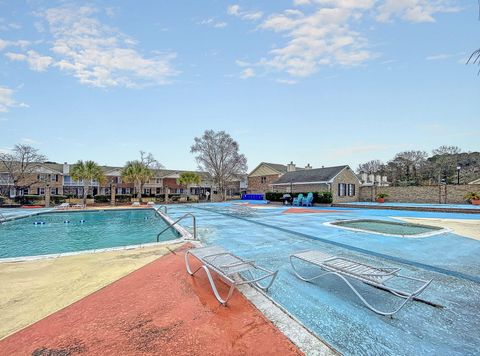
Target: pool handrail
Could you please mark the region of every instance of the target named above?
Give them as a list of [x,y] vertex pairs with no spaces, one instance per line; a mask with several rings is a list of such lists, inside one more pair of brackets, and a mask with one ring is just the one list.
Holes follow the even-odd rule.
[[187,217],[191,217],[193,222],[193,240],[197,240],[197,236],[196,219],[195,215],[194,215],[191,213],[186,213],[174,222],[169,224],[166,228],[159,233],[157,235],[157,242],[159,242],[159,237],[165,232],[174,226],[182,220]]
[[7,221],[7,218],[3,215],[4,214],[0,212],[0,224],[2,224],[2,223]]
[[166,205],[160,205],[157,207],[153,209],[158,213],[158,209],[159,210],[162,208],[164,208],[164,213],[166,214],[168,213],[168,209]]

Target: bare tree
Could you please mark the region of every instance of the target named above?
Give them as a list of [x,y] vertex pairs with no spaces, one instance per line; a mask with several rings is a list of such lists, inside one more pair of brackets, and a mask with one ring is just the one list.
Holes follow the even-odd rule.
[[461,153],[461,149],[456,146],[451,146],[443,145],[436,149],[432,150],[433,157],[430,158],[430,161],[434,164],[436,172],[438,176],[438,183],[442,182],[442,179],[445,183],[449,183],[450,177],[453,176],[456,169],[457,164],[459,164],[459,156]]
[[201,137],[195,137],[194,143],[191,147],[191,153],[196,154],[196,160],[200,170],[206,171],[210,173],[214,181],[218,185],[223,201],[225,198],[225,190],[229,182],[235,177],[240,174],[245,174],[247,170],[247,160],[245,156],[239,153],[239,145],[229,134],[224,131],[216,132],[212,130],[206,130]]
[[[0,168],[4,169],[7,174],[7,185],[12,185],[15,191],[28,188],[32,185],[40,182],[35,174],[40,166],[47,160],[46,156],[38,152],[38,150],[30,146],[21,144],[17,144],[10,153],[0,153],[0,162],[4,166]],[[9,191],[8,187],[5,191]]]
[[155,158],[152,153],[147,153],[143,151],[140,151],[140,162],[146,167],[153,170],[164,168],[164,166],[156,159]]
[[375,159],[377,160],[373,160],[360,164],[359,165],[357,169],[357,173],[362,173],[375,174],[379,173],[381,174],[385,170],[385,166],[383,162],[381,160]]

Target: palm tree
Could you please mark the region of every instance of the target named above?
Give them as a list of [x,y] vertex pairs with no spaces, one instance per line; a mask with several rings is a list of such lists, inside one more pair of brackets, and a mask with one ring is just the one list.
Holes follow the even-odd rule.
[[201,180],[200,176],[197,173],[193,172],[185,172],[181,173],[179,178],[177,181],[178,184],[187,186],[187,195],[190,196],[190,189],[192,185],[196,185],[200,184]]
[[71,176],[74,180],[79,181],[83,181],[84,186],[83,193],[83,204],[86,205],[87,196],[92,185],[93,181],[97,181],[98,183],[102,183],[105,179],[104,173],[102,169],[96,162],[92,161],[85,161],[79,160],[73,167],[71,172]]
[[128,161],[125,166],[122,170],[121,175],[123,180],[129,183],[133,183],[136,190],[137,196],[140,202],[144,184],[148,182],[154,175],[153,171],[149,169],[147,165],[140,161],[136,160],[134,161]]

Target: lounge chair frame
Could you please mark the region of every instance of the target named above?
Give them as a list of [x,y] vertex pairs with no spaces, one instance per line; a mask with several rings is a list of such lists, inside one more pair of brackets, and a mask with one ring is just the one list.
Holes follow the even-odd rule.
[[[297,277],[306,282],[311,282],[326,275],[332,274],[338,277],[346,283],[363,303],[371,310],[378,314],[385,316],[392,316],[401,310],[409,300],[413,299],[425,290],[432,281],[407,276],[399,274],[400,268],[376,267],[341,257],[329,255],[317,250],[307,250],[290,255],[290,262]],[[398,307],[390,311],[381,311],[370,304],[350,282],[347,278],[355,279],[377,288],[385,290],[404,300]],[[386,285],[386,282],[395,278],[417,282],[421,284],[419,288],[413,291],[406,291]],[[318,267],[323,271],[312,277],[303,276],[294,264],[293,260],[299,260],[312,266]]]
[[[206,247],[194,248],[187,251],[185,255],[186,270],[192,276],[200,270],[204,270],[207,275],[210,285],[216,298],[221,304],[225,306],[236,288],[241,285],[248,284],[252,284],[264,291],[267,291],[274,281],[277,275],[278,271],[272,271],[257,265],[254,261],[242,259],[218,246],[210,246]],[[220,278],[229,286],[229,290],[225,298],[220,295],[212,276],[212,272],[217,273]],[[196,270],[192,271],[189,260],[190,255],[195,257],[202,263]],[[242,272],[246,273],[249,278],[247,279],[234,278]],[[252,270],[260,271],[263,275],[259,277],[254,277]],[[267,279],[271,279],[268,283],[263,285],[259,282]]]

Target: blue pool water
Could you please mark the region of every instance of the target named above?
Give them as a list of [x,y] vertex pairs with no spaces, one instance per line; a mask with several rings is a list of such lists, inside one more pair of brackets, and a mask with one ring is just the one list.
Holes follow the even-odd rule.
[[[237,206],[230,204],[210,204],[169,208],[169,214],[174,218],[193,211],[197,218],[197,231],[200,238],[206,245],[219,245],[245,258],[255,260],[265,267],[279,270],[278,276],[267,295],[287,310],[315,334],[345,355],[470,355],[479,354],[480,337],[480,258],[480,242],[449,232],[431,237],[407,239],[401,237],[377,235],[367,232],[357,232],[325,226],[324,223],[342,219],[371,219],[389,221],[399,221],[391,217],[423,217],[461,219],[471,220],[479,217],[468,214],[458,214],[431,212],[371,210],[365,209],[319,208],[327,213],[307,214],[285,214],[285,208],[277,206]],[[328,276],[313,283],[307,283],[300,280],[293,274],[289,261],[289,254],[306,249],[319,249],[329,254],[338,255],[374,265],[402,268],[402,274],[434,280],[421,297],[446,307],[441,309],[417,302],[410,303],[392,319],[380,316],[367,309],[344,283],[334,276]],[[390,309],[400,301],[391,295],[360,283],[353,282],[367,300],[380,309]],[[189,222],[183,224],[188,228]]]
[[[166,222],[150,209],[132,209],[132,210],[73,212],[66,212],[48,213],[21,218],[0,224],[0,258],[53,254],[133,245],[156,242],[156,235],[167,226]],[[162,236],[162,241],[170,240],[180,237],[174,229],[169,229]]]

